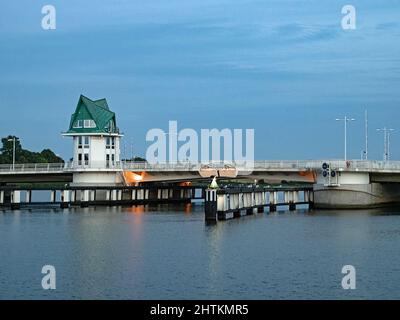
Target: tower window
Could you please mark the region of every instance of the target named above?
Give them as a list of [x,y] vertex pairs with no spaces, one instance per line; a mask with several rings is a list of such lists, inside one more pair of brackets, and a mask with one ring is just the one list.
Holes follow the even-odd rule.
[[79,136],[78,139],[78,148],[82,148],[82,136]]
[[74,123],[73,127],[76,128],[82,128],[83,126],[83,120],[76,120]]
[[110,149],[111,145],[111,138],[110,137],[106,137],[106,148],[109,149]]
[[90,119],[88,120],[84,120],[84,128],[95,128],[96,126],[95,122],[93,121],[95,120]]
[[84,138],[84,148],[89,148],[89,138],[90,137],[86,136]]

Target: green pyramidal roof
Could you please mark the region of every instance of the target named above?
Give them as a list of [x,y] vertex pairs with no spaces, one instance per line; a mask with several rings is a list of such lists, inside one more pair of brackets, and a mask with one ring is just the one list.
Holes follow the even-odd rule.
[[81,94],[75,112],[72,114],[69,129],[66,134],[75,133],[119,133],[116,123],[115,113],[109,110],[109,108],[106,99],[102,99],[94,101],[82,95]]

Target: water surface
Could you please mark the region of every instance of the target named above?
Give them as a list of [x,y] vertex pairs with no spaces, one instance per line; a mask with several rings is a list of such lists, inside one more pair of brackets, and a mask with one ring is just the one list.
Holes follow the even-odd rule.
[[[295,212],[282,211],[274,214],[265,213],[224,222],[208,227],[204,222],[203,205],[168,205],[158,206],[77,208],[65,209],[25,209],[18,211],[0,211],[0,298],[5,299],[230,299],[310,299],[314,298],[331,299],[387,299],[400,298],[400,217],[396,209],[361,211],[315,211],[299,210]],[[48,264],[56,266],[57,290],[43,290],[41,286],[41,267]],[[341,286],[341,268],[347,264],[354,265],[357,273],[356,290],[343,290]]]

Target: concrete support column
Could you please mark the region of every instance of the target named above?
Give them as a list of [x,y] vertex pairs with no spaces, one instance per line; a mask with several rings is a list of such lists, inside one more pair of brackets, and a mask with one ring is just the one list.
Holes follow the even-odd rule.
[[56,201],[56,190],[51,190],[50,193],[50,202],[53,203]]
[[70,191],[68,190],[62,190],[61,193],[61,202],[60,207],[63,208],[68,208],[69,206]]
[[90,196],[89,200],[94,202],[96,199],[96,190],[90,190]]
[[131,192],[131,199],[132,201],[136,200],[136,192],[137,190],[136,189],[132,189]]
[[149,189],[145,189],[144,192],[144,200],[148,200],[149,198]]
[[313,209],[314,207],[314,192],[315,191],[311,190],[309,192],[308,198],[309,196],[308,200],[309,204],[309,209]]
[[12,191],[11,192],[11,208],[12,210],[19,209],[20,207],[20,190],[14,190]]
[[[227,195],[225,194],[219,194],[221,195],[217,195],[217,211],[225,211],[227,207]],[[207,192],[205,195],[207,196]]]
[[270,191],[269,198],[269,205],[270,203],[269,210],[271,212],[275,212],[277,208],[276,203],[277,205],[277,193],[276,191],[272,191],[271,193]]
[[81,207],[87,207],[89,204],[90,194],[90,190],[82,190],[81,193]]
[[31,203],[32,199],[32,190],[26,190],[25,201],[27,203]]
[[296,210],[295,198],[296,196],[296,191],[288,191],[288,198],[289,206],[289,210],[292,211]]
[[0,204],[4,204],[4,192],[2,189],[0,192]]
[[76,201],[76,190],[72,190],[71,193],[71,203],[77,202]]
[[295,203],[299,202],[299,191],[295,190],[297,191],[293,191],[293,202]]
[[118,197],[117,192],[117,190],[113,189],[112,191],[111,189],[111,201],[117,201],[117,195]]

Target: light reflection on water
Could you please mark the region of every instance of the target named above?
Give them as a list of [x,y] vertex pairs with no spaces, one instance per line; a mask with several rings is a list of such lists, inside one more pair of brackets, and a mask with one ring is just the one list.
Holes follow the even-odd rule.
[[[198,204],[152,206],[55,209],[25,209],[17,211],[0,211],[0,298],[45,299],[219,299],[321,299],[400,298],[400,217],[396,208],[350,211],[310,211],[303,209],[293,212],[281,211],[271,214],[264,213],[209,225],[204,224],[203,206]],[[57,272],[57,291],[45,291],[41,289],[41,267],[46,264],[55,265]],[[347,264],[355,265],[357,272],[357,289],[353,291],[341,289],[341,267]]]

